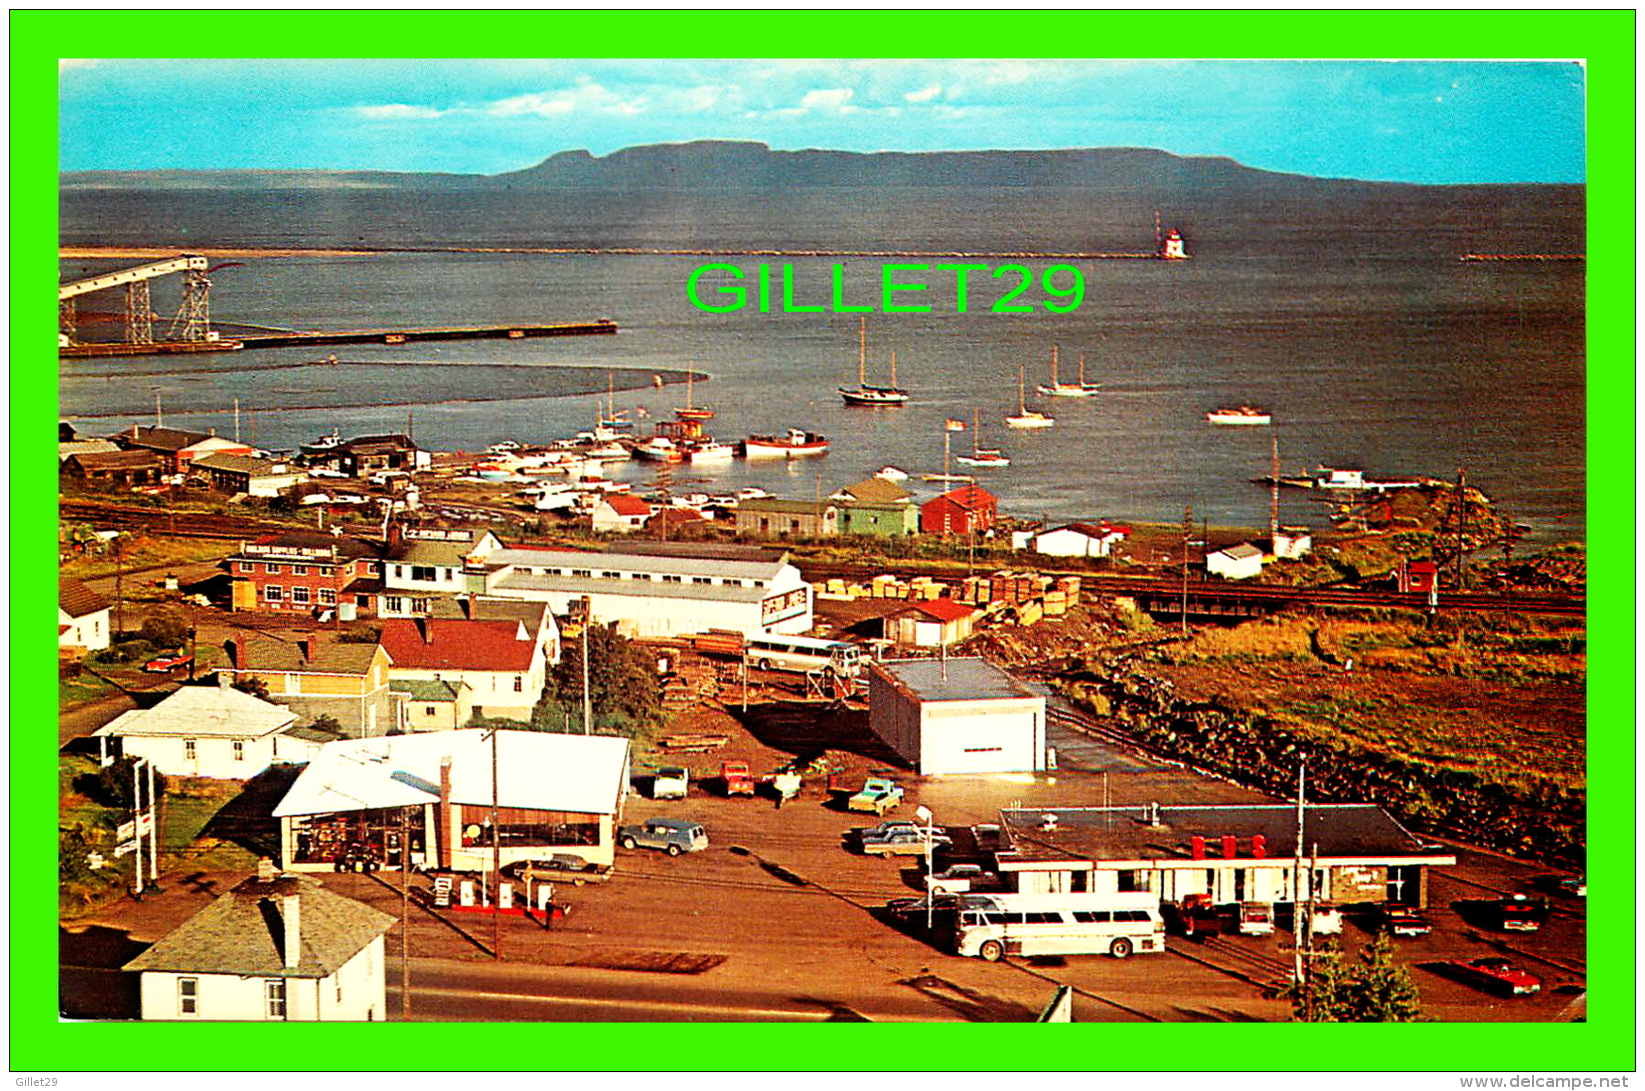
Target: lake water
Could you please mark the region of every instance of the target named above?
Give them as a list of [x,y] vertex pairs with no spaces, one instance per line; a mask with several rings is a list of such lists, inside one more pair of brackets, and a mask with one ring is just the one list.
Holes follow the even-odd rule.
[[[440,247],[578,247],[1100,251],[1152,249],[1153,209],[1131,200],[1045,190],[852,192],[814,191],[788,196],[629,194],[594,198],[525,193],[67,191],[62,205],[64,245],[216,247],[401,247],[413,252],[250,259],[212,274],[214,321],[310,329],[617,320],[618,336],[337,347],[340,366],[303,366],[332,350],[270,349],[192,358],[64,361],[60,410],[92,434],[151,420],[157,392],[168,424],[232,433],[238,397],[241,435],[269,449],[291,448],[335,427],[347,435],[412,427],[421,446],[472,451],[499,440],[546,441],[589,426],[611,375],[617,406],[664,418],[685,401],[683,387],[654,388],[652,375],[689,366],[712,377],[691,393],[718,413],[709,430],[724,440],[800,426],[834,440],[827,459],[675,471],[674,488],[762,485],[778,495],[812,498],[892,464],[916,475],[942,469],[944,419],[981,420],[984,445],[1005,447],[1011,466],[977,473],[1010,513],[1027,517],[1179,521],[1185,504],[1215,525],[1267,526],[1268,492],[1248,480],[1269,471],[1270,430],[1208,426],[1205,411],[1242,402],[1271,409],[1286,472],[1329,466],[1452,478],[1460,467],[1542,543],[1584,536],[1584,271],[1581,263],[1461,264],[1463,252],[1569,252],[1582,250],[1582,207],[1569,189],[1519,189],[1511,202],[1494,190],[1388,187],[1311,200],[1215,195],[1165,216],[1188,236],[1191,262],[1085,261],[1086,301],[1074,314],[992,314],[983,309],[997,291],[976,282],[971,313],[955,314],[951,287],[929,293],[932,313],[869,315],[870,381],[884,380],[890,350],[913,401],[903,410],[849,409],[834,390],[857,380],[857,316],[848,314],[705,314],[686,300],[687,276],[708,257],[649,255],[562,256],[439,252]],[[830,264],[843,260],[849,301],[872,295],[883,259],[792,258],[800,301],[825,302]],[[1035,398],[1032,384],[1048,380],[1052,344],[1061,345],[1062,379],[1072,380],[1080,353],[1102,393],[1088,400]],[[1002,418],[1016,409],[1018,366],[1028,368],[1029,401],[1057,417],[1053,429],[1008,432]],[[1325,512],[1304,494],[1287,494],[1283,519],[1322,527]],[[155,311],[174,312],[180,289],[173,278],[153,284]],[[65,279],[124,263],[64,261]],[[953,433],[954,454],[970,448],[970,433]],[[115,292],[86,309],[121,307]]]

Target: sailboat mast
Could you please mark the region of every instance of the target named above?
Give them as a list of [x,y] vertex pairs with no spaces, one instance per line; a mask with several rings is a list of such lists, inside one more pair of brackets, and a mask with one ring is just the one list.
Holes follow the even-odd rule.
[[865,385],[866,371],[866,318],[859,318],[859,389]]
[[1026,415],[1025,390],[1025,365],[1019,365],[1019,410],[1018,417]]
[[896,388],[897,384],[896,373],[896,351],[893,349],[890,356],[890,384],[892,388]]
[[1058,370],[1058,360],[1059,346],[1054,343],[1051,365],[1051,385],[1053,389],[1059,387]]
[[1080,352],[1078,367],[1078,383],[1082,389],[1085,385],[1085,354]]

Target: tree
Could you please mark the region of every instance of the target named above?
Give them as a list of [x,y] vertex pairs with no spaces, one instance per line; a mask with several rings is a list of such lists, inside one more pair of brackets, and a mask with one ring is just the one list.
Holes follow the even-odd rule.
[[264,700],[269,699],[269,691],[266,683],[260,678],[254,675],[248,675],[237,678],[232,684],[232,688]]
[[[590,666],[589,689],[596,727],[601,724],[626,726],[658,722],[661,717],[660,680],[653,655],[626,639],[602,627],[590,626],[587,635]],[[556,707],[574,710],[572,720],[579,730],[583,691],[582,638],[564,641],[561,661],[551,677],[548,695]],[[558,725],[551,721],[542,725],[554,730]]]
[[169,649],[180,648],[189,641],[190,628],[186,617],[176,610],[164,610],[151,615],[144,620],[139,630],[139,638],[158,648]]
[[1289,994],[1293,1004],[1293,1020],[1319,1022],[1423,1022],[1418,991],[1407,970],[1394,962],[1392,944],[1385,932],[1362,948],[1356,965],[1346,964],[1340,950],[1332,947],[1316,957],[1311,968],[1308,991],[1294,985]]
[[[117,810],[130,810],[134,804],[134,784],[138,758],[126,756],[95,772],[77,775],[72,782],[73,789],[100,805]],[[155,770],[154,785],[157,797],[165,794],[167,778]],[[147,799],[146,788],[143,799]]]

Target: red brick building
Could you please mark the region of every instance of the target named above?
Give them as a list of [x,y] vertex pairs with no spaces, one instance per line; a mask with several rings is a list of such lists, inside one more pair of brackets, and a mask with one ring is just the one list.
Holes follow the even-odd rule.
[[338,607],[341,618],[368,615],[383,585],[380,552],[375,545],[354,539],[315,532],[299,531],[268,535],[242,544],[240,550],[225,562],[232,580],[232,607],[235,611],[262,610],[291,613],[310,613]]
[[981,533],[988,532],[997,520],[998,498],[972,483],[943,494],[925,503],[920,510],[920,528],[922,533],[943,535]]

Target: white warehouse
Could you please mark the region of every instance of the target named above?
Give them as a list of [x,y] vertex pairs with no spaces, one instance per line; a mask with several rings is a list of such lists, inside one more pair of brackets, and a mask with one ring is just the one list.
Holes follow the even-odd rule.
[[803,633],[813,626],[812,589],[782,551],[731,545],[635,542],[618,544],[598,552],[538,547],[505,547],[469,555],[469,591],[493,597],[547,602],[556,613],[569,613],[573,602],[586,597],[595,623],[616,623],[630,635],[646,639],[717,629],[738,631],[747,636],[762,632]]
[[1045,701],[1008,674],[980,658],[888,660],[870,665],[869,717],[871,730],[923,775],[969,773],[1036,772],[1046,768]]

